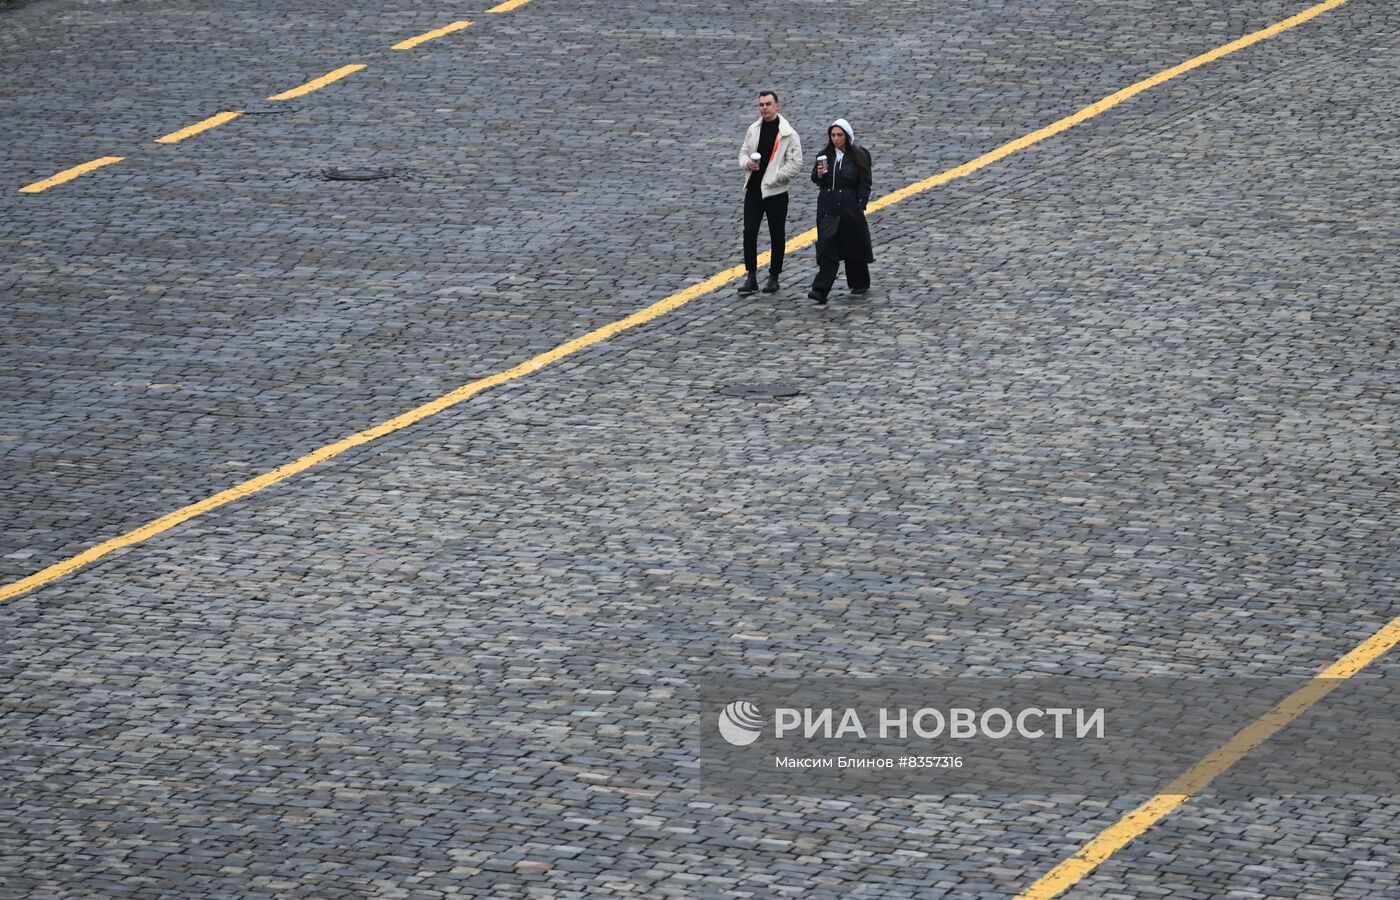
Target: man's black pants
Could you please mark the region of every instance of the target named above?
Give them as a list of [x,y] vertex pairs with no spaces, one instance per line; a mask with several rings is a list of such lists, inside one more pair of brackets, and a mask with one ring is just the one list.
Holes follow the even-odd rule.
[[744,260],[747,271],[752,272],[757,268],[757,240],[761,221],[766,214],[772,250],[769,272],[775,276],[781,273],[785,246],[785,224],[788,207],[788,195],[786,191],[764,199],[758,190],[746,190],[744,206]]

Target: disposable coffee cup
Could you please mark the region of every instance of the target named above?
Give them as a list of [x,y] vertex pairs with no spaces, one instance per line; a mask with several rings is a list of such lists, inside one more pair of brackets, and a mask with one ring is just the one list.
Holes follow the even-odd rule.
[[816,158],[816,162],[819,167],[824,168],[826,167],[827,158],[823,155],[818,155]]
[[756,163],[760,162],[762,158],[761,154],[757,152],[753,152],[750,156],[751,160]]

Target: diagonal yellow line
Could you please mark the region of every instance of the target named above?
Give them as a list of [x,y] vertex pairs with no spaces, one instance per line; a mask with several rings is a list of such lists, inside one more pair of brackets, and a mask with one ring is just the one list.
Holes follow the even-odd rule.
[[510,11],[522,6],[531,1],[529,0],[507,0],[487,10],[488,13],[502,13]]
[[125,157],[108,156],[95,159],[60,172],[46,179],[21,187],[18,191],[26,193],[37,193],[74,179],[85,173],[107,165],[122,161]]
[[319,89],[348,75],[366,68],[366,64],[351,64],[336,69],[324,75],[291,89],[271,96],[265,99],[272,101],[281,101],[295,98]]
[[1400,617],[1396,617],[1312,680],[1294,692],[1209,754],[1157,794],[1104,830],[1018,895],[1018,900],[1049,900],[1076,884],[1119,850],[1187,801],[1251,751],[1306,712],[1356,673],[1400,642]]
[[243,111],[225,111],[156,139],[156,143],[177,143],[202,132],[232,120],[242,115]]
[[869,211],[875,211],[899,202],[911,196],[968,174],[1055,135],[1098,115],[1141,93],[1194,69],[1288,30],[1342,4],[1348,0],[1326,0],[1296,15],[1236,40],[1137,82],[1047,126],[1001,146],[967,163],[927,179],[909,185],[869,205]]
[[[170,513],[126,533],[103,542],[0,589],[0,602],[13,598],[83,568],[117,550],[143,542],[197,516],[260,491],[369,442],[402,429],[460,403],[485,390],[525,376],[584,349],[660,317],[724,285],[745,272],[743,266],[734,266],[626,317],[589,332],[514,367],[464,385],[436,399],[379,424],[304,455],[276,469]],[[956,168],[901,189],[870,205],[871,211],[882,209],[957,177],[967,175],[1032,144],[1108,110],[1141,91],[1298,24],[1347,0],[1328,0],[1303,13],[1134,84],[1091,105],[1078,112]],[[809,246],[817,237],[813,228],[785,242],[787,253]],[[338,77],[365,66],[346,66],[294,91]],[[770,252],[759,254],[759,266],[768,263]],[[268,99],[283,99],[294,94],[289,92]]]
[[457,21],[447,25],[399,42],[393,45],[391,49],[396,50],[408,50],[439,37],[464,29],[472,25],[471,21]]

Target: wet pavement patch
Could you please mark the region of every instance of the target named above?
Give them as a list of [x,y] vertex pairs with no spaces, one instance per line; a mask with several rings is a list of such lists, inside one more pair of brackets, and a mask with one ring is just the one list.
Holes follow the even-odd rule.
[[798,395],[802,392],[794,383],[736,384],[717,385],[714,392],[726,396],[754,400],[766,400],[787,399]]
[[321,170],[322,175],[325,179],[335,181],[373,181],[392,177],[395,173],[391,169],[364,167],[348,167],[346,168],[326,168]]

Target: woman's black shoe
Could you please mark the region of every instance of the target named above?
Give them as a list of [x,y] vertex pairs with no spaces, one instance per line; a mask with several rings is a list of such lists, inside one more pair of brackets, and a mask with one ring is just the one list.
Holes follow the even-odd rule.
[[756,273],[751,271],[747,275],[746,279],[742,285],[738,288],[738,293],[743,294],[748,294],[760,291],[756,276]]
[[778,275],[770,274],[767,279],[765,286],[762,288],[762,292],[767,293],[776,293],[779,289],[779,280]]
[[819,304],[823,304],[827,303],[827,297],[815,290],[810,290],[807,296]]
[[869,288],[854,288],[850,290],[850,294],[858,296],[866,294]]

